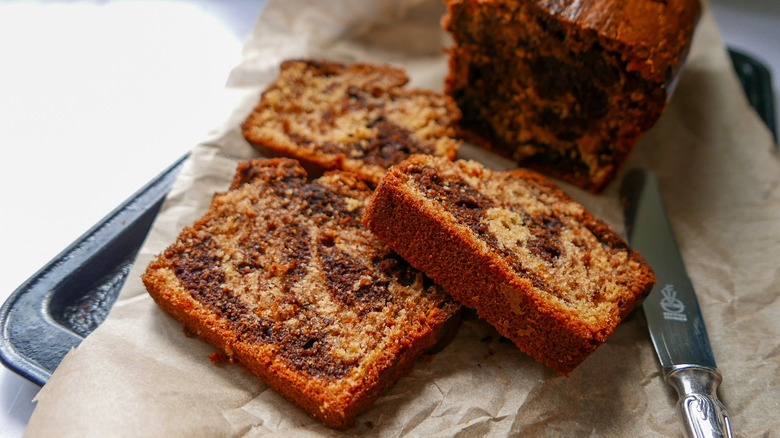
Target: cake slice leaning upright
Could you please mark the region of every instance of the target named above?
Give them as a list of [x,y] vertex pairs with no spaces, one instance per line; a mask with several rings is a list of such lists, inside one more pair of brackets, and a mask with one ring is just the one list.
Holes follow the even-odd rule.
[[477,310],[478,314],[525,352],[563,374],[568,374],[612,334],[616,327],[650,290],[656,280],[647,262],[604,223],[542,176],[528,170],[492,171],[473,161],[452,161],[417,155],[391,168],[376,190],[364,215],[364,224],[415,267],[423,271],[466,306]]
[[151,296],[163,310],[182,322],[185,327],[249,369],[274,389],[330,427],[341,428],[352,426],[356,415],[370,406],[378,397],[414,365],[415,360],[453,327],[460,306],[438,287],[385,246],[361,225],[362,213],[371,191],[351,173],[333,172],[307,183],[305,172],[294,159],[252,160],[240,165],[229,191],[215,195],[209,210],[149,265],[143,280]]

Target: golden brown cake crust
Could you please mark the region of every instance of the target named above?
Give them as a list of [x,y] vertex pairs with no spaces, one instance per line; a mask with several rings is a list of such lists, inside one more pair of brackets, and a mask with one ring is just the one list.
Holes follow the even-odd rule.
[[470,141],[516,159],[521,166],[527,166],[595,192],[602,190],[614,177],[638,138],[658,120],[666,105],[688,52],[700,11],[698,0],[600,0],[584,1],[562,0],[447,0],[448,12],[442,23],[455,41],[449,52],[449,70],[445,91],[454,98],[463,112],[460,135]]
[[162,309],[183,323],[188,330],[204,339],[260,377],[268,385],[331,428],[351,427],[357,414],[370,406],[385,390],[412,367],[417,357],[436,343],[458,314],[459,306],[438,287],[382,244],[359,221],[371,190],[351,173],[331,173],[307,183],[305,171],[292,159],[251,160],[240,165],[229,192],[215,194],[209,211],[192,226],[184,229],[174,244],[149,265],[143,277],[147,290]]
[[503,335],[515,342],[520,349],[562,374],[568,374],[603,342],[621,321],[647,294],[655,280],[650,266],[603,222],[575,202],[545,178],[533,172],[521,169],[503,172],[491,172],[475,162],[446,162],[430,157],[415,156],[391,169],[378,187],[364,215],[364,224],[414,266],[422,270],[466,306],[474,309]]
[[280,74],[262,95],[261,100],[242,126],[243,135],[260,153],[291,157],[299,160],[312,172],[337,169],[352,171],[375,186],[387,168],[415,153],[425,153],[454,159],[458,148],[454,127],[461,114],[450,96],[432,91],[407,89],[403,86],[410,80],[402,70],[386,66],[363,63],[348,65],[331,61],[317,60],[290,60],[282,63]]
[[642,76],[653,81],[667,84],[676,76],[676,72],[687,52],[701,9],[699,0],[602,0],[585,2],[570,0],[535,0],[536,6],[558,19],[596,33],[601,36],[608,45],[607,49],[620,52],[628,63],[627,70],[639,70]]

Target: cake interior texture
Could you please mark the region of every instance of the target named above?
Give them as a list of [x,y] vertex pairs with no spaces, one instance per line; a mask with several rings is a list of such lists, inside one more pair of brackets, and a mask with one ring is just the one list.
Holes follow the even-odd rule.
[[241,163],[229,191],[215,195],[207,213],[190,227],[148,267],[143,280],[155,301],[166,311],[184,323],[186,329],[208,341],[259,376],[263,381],[331,428],[345,428],[353,424],[356,416],[413,366],[415,360],[441,338],[461,307],[436,285],[378,240],[360,222],[371,190],[354,175],[344,172],[332,172],[308,182],[304,171],[295,160],[278,158]]
[[243,136],[261,152],[296,158],[314,171],[338,169],[353,171],[366,181],[376,184],[387,168],[416,153],[424,153],[455,158],[459,143],[454,137],[454,123],[461,115],[452,98],[447,95],[426,90],[414,90],[403,87],[410,80],[403,71],[392,67],[361,63],[346,65],[331,61],[291,60],[282,63],[280,74],[262,95],[260,102],[243,124]]
[[611,335],[616,327],[649,291],[655,280],[650,266],[602,221],[598,219],[545,178],[532,171],[520,169],[500,172],[492,171],[473,161],[446,161],[431,157],[415,156],[391,169],[377,189],[364,217],[364,223],[379,237],[417,268],[422,270],[466,306],[474,309],[503,335],[514,341],[520,349],[564,375],[569,373]]
[[517,160],[520,164],[596,192],[611,181],[641,134],[654,125],[664,110],[688,51],[700,8],[697,0],[560,1],[556,0],[449,0],[443,26],[453,36],[454,44],[449,51],[450,72],[447,78],[446,91],[453,96],[462,111],[462,134],[472,142],[489,147]]

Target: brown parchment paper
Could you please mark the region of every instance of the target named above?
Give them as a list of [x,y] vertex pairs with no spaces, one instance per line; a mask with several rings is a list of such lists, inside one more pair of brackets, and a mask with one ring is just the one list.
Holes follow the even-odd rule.
[[[490,326],[473,316],[467,317],[452,344],[428,360],[423,360],[359,418],[356,427],[344,432],[329,431],[236,364],[213,365],[206,355],[215,350],[200,339],[185,337],[180,324],[159,310],[145,291],[139,277],[152,257],[173,241],[182,227],[190,224],[204,212],[214,192],[227,189],[237,162],[257,155],[242,139],[239,126],[285,58],[315,56],[351,61],[387,62],[407,69],[413,79],[411,86],[441,89],[447,65],[441,50],[449,41],[438,25],[443,8],[439,0],[393,1],[330,0],[326,1],[278,0],[267,4],[243,53],[242,61],[230,74],[226,93],[235,100],[225,121],[195,147],[149,235],[125,287],[107,320],[75,350],[70,352],[42,390],[25,435],[32,437],[65,436],[433,436],[681,436],[681,424],[675,409],[676,395],[663,381],[641,312],[637,313],[569,377],[561,377],[502,340]],[[718,364],[725,378],[719,393],[729,411],[737,436],[780,436],[780,162],[769,133],[748,106],[731,68],[714,20],[705,9],[682,79],[662,119],[640,141],[625,167],[646,166],[657,172],[673,227],[698,295]],[[596,196],[563,184],[565,190],[619,230],[623,229],[616,182]],[[506,164],[466,145],[461,154],[502,168]]]

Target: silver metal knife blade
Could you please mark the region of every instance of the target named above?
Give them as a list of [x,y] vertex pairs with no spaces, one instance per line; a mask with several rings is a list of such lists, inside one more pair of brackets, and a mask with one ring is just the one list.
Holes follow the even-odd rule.
[[679,397],[677,405],[685,424],[687,437],[732,437],[730,422],[724,406],[717,398],[717,388],[723,378],[717,368],[706,329],[692,283],[688,276],[675,238],[666,214],[657,179],[651,171],[644,169],[636,169],[627,173],[619,190],[624,209],[627,237],[632,248],[640,253],[651,265],[658,280],[642,305],[652,341],[661,364],[665,381],[677,390]]

